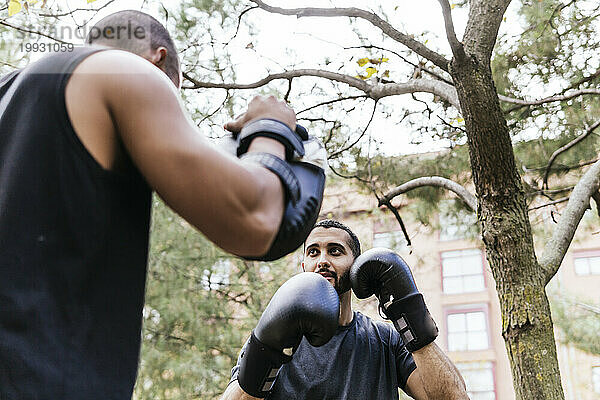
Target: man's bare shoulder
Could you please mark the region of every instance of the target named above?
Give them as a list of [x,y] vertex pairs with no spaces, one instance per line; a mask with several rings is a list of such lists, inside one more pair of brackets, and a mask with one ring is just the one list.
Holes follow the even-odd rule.
[[87,81],[92,85],[99,85],[108,86],[112,89],[119,86],[126,90],[139,85],[140,89],[152,87],[172,91],[176,91],[169,79],[162,71],[147,60],[133,53],[122,50],[108,48],[104,48],[105,50],[93,54],[88,57],[79,64],[73,73],[73,76]]

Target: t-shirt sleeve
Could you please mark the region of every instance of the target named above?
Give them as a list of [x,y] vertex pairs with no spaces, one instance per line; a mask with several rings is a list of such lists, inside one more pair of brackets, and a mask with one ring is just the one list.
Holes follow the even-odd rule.
[[396,358],[396,366],[398,385],[404,391],[408,379],[411,374],[417,367],[412,355],[406,348],[400,337],[398,337],[395,354]]
[[231,372],[231,377],[229,383],[230,384],[238,379],[238,376],[240,365],[241,356],[244,352],[249,341],[249,338],[248,338],[241,350],[238,356],[236,364],[232,369]]

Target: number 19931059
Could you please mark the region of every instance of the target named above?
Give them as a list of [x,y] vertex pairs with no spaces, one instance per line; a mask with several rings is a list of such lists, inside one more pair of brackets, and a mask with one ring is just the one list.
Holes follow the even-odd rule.
[[28,52],[72,52],[75,46],[71,43],[22,43],[19,45],[21,51]]

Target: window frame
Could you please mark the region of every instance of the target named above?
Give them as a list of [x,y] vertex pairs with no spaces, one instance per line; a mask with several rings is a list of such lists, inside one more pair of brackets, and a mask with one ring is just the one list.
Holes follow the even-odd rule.
[[580,250],[572,252],[573,274],[577,277],[600,276],[600,273],[592,273],[590,268],[587,273],[578,273],[575,265],[576,259],[580,259],[582,258],[586,259],[600,257],[600,249],[592,249],[590,250]]
[[[489,316],[489,306],[486,304],[468,304],[468,305],[448,307],[444,309],[444,317],[445,331],[444,340],[445,346],[448,352],[469,352],[469,353],[481,351],[486,351],[492,349],[492,341],[490,333],[490,328],[491,328]],[[450,333],[448,323],[448,316],[452,314],[463,314],[474,313],[477,312],[483,312],[485,320],[485,324],[487,340],[487,348],[471,350],[467,348],[463,350],[450,350],[449,343],[449,335]]]
[[[492,379],[493,391],[495,400],[498,400],[497,385],[496,366],[496,362],[493,360],[481,360],[477,361],[466,361],[458,363],[456,364],[467,364],[484,363],[488,363],[491,365]],[[457,365],[457,368],[461,374],[462,375],[463,373]],[[471,393],[467,387],[467,393]]]
[[[464,248],[448,250],[440,251],[439,253],[440,279],[441,291],[443,295],[448,296],[460,295],[469,294],[480,293],[484,292],[488,290],[488,279],[486,275],[486,266],[487,266],[484,249],[479,248],[468,247],[470,248]],[[477,250],[480,252],[481,262],[481,273],[483,280],[483,287],[481,290],[473,291],[464,291],[456,293],[448,293],[445,291],[444,276],[444,259],[443,255],[446,253],[468,251],[470,250]],[[470,274],[466,275],[459,275],[461,278],[467,276],[477,276],[480,274]]]

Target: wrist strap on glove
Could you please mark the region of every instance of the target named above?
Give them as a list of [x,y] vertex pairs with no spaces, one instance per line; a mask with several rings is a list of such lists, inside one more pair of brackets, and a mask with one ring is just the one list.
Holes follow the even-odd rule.
[[291,161],[292,159],[304,156],[305,152],[303,144],[303,140],[308,140],[308,132],[302,127],[298,125],[294,132],[284,123],[280,121],[272,119],[259,119],[246,124],[242,129],[238,137],[239,145],[237,149],[237,153],[238,157],[247,152],[252,140],[259,136],[271,138],[277,140],[285,146],[286,160]]
[[253,331],[249,341],[240,359],[240,367],[238,377],[238,382],[240,386],[245,392],[254,397],[262,398],[266,397],[272,388],[280,368],[285,363],[291,361],[292,357],[281,352],[271,348],[264,344],[255,336]]
[[300,183],[289,163],[270,153],[255,152],[243,154],[239,159],[257,162],[278,176],[284,187],[286,194],[286,198],[290,200],[295,205],[298,201],[300,197]]
[[384,312],[388,318],[392,320],[396,329],[400,334],[407,349],[412,352],[420,349],[426,345],[434,341],[438,334],[438,329],[427,308],[421,293],[416,293],[398,300],[394,300],[390,303],[383,305]]
[[304,241],[317,220],[322,201],[325,181],[324,169],[310,163],[299,161],[290,162],[284,161],[273,155],[266,153],[245,153],[240,159],[257,162],[277,175],[283,184],[287,195],[284,214],[278,231],[271,247],[265,255],[258,257],[246,257],[250,260],[270,261],[278,259],[297,249]]

